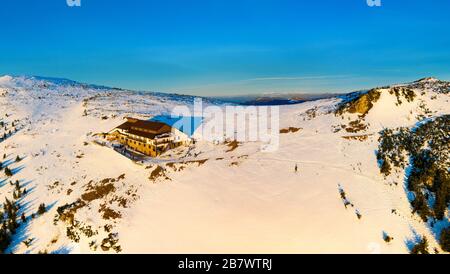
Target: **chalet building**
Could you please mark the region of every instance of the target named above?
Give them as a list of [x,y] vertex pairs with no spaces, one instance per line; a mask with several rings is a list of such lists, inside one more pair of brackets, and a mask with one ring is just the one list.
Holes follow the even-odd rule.
[[136,118],[126,118],[127,121],[112,130],[108,134],[108,140],[117,142],[124,146],[141,153],[153,157],[161,155],[165,151],[184,145],[188,145],[191,141],[189,137],[179,130],[164,123],[152,121],[135,119]]

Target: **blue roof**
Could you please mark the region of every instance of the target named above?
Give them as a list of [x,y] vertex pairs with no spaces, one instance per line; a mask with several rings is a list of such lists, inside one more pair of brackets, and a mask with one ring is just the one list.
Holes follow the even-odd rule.
[[193,134],[201,124],[203,120],[203,117],[186,116],[174,117],[173,117],[169,115],[158,115],[150,119],[150,121],[162,122],[172,127],[176,128],[190,137],[193,135]]

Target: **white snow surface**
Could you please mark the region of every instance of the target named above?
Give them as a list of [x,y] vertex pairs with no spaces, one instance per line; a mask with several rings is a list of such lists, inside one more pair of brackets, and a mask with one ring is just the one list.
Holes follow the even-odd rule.
[[[21,225],[8,251],[16,253],[115,253],[117,250],[101,248],[102,241],[112,232],[122,253],[407,253],[409,244],[419,235],[427,236],[431,247],[439,247],[428,227],[411,210],[404,187],[404,174],[399,173],[386,179],[380,174],[375,153],[378,146],[378,132],[384,128],[415,125],[423,102],[436,116],[449,113],[448,95],[430,89],[417,91],[418,97],[411,103],[396,104],[395,96],[385,91],[365,119],[369,129],[358,135],[332,129],[353,119],[356,115],[337,116],[332,112],[341,99],[333,98],[280,107],[281,128],[301,128],[297,133],[280,134],[280,148],[274,152],[262,152],[260,144],[253,142],[242,143],[231,152],[228,145],[200,141],[190,148],[182,148],[168,153],[155,162],[172,160],[184,154],[175,162],[190,161],[177,170],[164,164],[165,176],[153,180],[149,178],[158,164],[134,162],[111,149],[92,142],[94,134],[108,131],[123,122],[125,116],[149,117],[168,113],[176,105],[190,104],[192,97],[137,92],[80,84],[72,81],[47,78],[2,76],[0,80],[0,120],[10,126],[14,120],[18,131],[0,144],[0,157],[16,174],[8,179],[2,172],[0,176],[0,199],[11,198],[14,187],[8,183],[18,180],[28,193],[19,200],[21,210],[27,217],[26,223]],[[74,216],[81,226],[90,226],[95,235],[89,237],[81,232],[79,241],[72,241],[67,235],[67,223],[55,220],[58,207],[75,202],[89,190],[89,186],[106,178],[116,178],[125,178],[113,180],[115,190],[79,209]],[[104,205],[121,216],[114,219],[105,219],[101,210]],[[45,214],[30,218],[42,202],[49,208]],[[345,208],[339,192],[340,187],[344,190],[347,198],[354,206]],[[342,136],[368,135],[366,141],[348,140]],[[383,240],[383,232],[394,238],[389,244]],[[26,239],[32,239],[30,247],[23,244]],[[312,109],[316,114],[314,118],[308,115]],[[19,162],[13,161],[18,155],[23,159]],[[125,205],[118,203],[121,199],[126,200]],[[298,172],[293,171],[298,164]]]

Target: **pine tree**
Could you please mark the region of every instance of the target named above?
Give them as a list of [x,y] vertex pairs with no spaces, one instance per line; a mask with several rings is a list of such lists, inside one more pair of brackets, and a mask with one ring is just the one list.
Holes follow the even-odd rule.
[[43,203],[41,204],[40,204],[38,209],[37,214],[40,215],[44,214],[46,211],[46,207],[44,203]]
[[3,254],[4,252],[11,242],[11,236],[8,232],[5,226],[2,226],[0,229],[0,254]]
[[391,172],[391,167],[388,161],[389,160],[383,160],[383,162],[380,169],[380,172],[386,176],[389,176]]
[[12,172],[7,166],[4,171],[5,175],[9,177],[13,176]]
[[18,154],[15,161],[18,162],[22,161],[21,160],[20,156]]
[[431,211],[428,205],[425,195],[421,192],[416,192],[416,196],[414,200],[411,203],[413,209],[413,213],[418,213],[418,214],[422,219],[425,222],[427,222],[428,218],[428,216],[430,216]]
[[411,251],[411,254],[429,254],[428,247],[428,241],[424,236],[423,238],[420,242],[415,245]]
[[450,227],[443,229],[440,236],[440,244],[442,249],[447,252],[450,252]]
[[450,176],[447,176],[445,171],[439,169],[435,174],[433,184],[434,191],[436,194],[434,209],[435,216],[438,220],[442,220],[445,216],[445,212],[450,202]]

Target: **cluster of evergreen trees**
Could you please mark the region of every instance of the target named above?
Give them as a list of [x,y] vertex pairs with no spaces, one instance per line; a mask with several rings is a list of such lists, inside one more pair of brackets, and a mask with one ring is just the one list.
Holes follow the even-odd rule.
[[[414,213],[416,213],[426,222],[430,218],[441,220],[445,219],[446,212],[450,204],[450,176],[448,168],[449,164],[450,148],[450,115],[444,115],[426,123],[420,125],[412,130],[405,128],[401,128],[394,132],[393,130],[387,129],[381,132],[379,148],[377,154],[377,158],[380,164],[380,170],[386,177],[390,174],[393,167],[404,169],[408,164],[410,168],[410,172],[407,176],[406,182],[408,190],[414,193],[414,198],[411,203]],[[450,250],[448,236],[450,227],[442,233],[440,241],[441,245],[444,250]]]
[[395,95],[397,100],[397,104],[400,105],[402,104],[402,97],[404,97],[407,101],[408,102],[413,102],[416,96],[415,92],[410,88],[406,87],[394,87],[389,90],[390,94],[394,94]]
[[11,170],[12,169],[10,169],[7,167],[5,167],[4,171],[5,175],[9,177],[13,176],[13,174]]
[[17,132],[18,129],[16,127],[16,121],[13,121],[10,126],[8,130],[7,125],[7,123],[3,122],[5,121],[0,121],[0,128],[3,128],[3,134],[0,135],[0,142],[5,140],[14,133]]
[[4,135],[0,135],[0,142],[5,140],[10,136],[11,136],[13,132],[10,130],[7,132],[6,131],[2,134]]
[[393,167],[401,168],[405,168],[406,161],[405,156],[403,152],[409,146],[410,138],[409,140],[410,134],[409,129],[405,128],[399,128],[396,133],[391,129],[386,129],[381,132],[380,131],[379,146],[377,154],[377,159],[380,164],[380,172],[386,176],[390,175]]
[[[6,198],[3,207],[3,211],[0,210],[0,254],[3,254],[10,244],[13,236],[19,226],[27,221],[25,214],[18,216],[18,212],[20,208],[20,204],[15,200],[27,193],[26,188],[21,188],[19,183],[20,182],[16,181],[15,188],[13,193],[15,201],[12,201]],[[47,210],[45,204],[43,203],[38,206],[37,214],[40,215],[44,214]],[[34,218],[35,214],[32,214],[31,217]]]
[[18,180],[16,180],[15,185],[14,183],[15,188],[13,192],[13,198],[15,199],[19,199],[28,192],[26,188],[21,188],[20,184]]
[[[4,162],[0,161],[0,171],[4,169],[4,174],[8,177],[14,176],[13,175],[13,174],[12,170],[8,167],[3,167],[3,163]],[[16,162],[20,162],[22,159],[21,160],[20,156],[17,156],[15,160]],[[6,158],[6,154],[4,154],[3,157],[4,160]]]
[[[11,242],[11,237],[15,234],[16,230],[19,226],[18,217],[18,211],[20,206],[15,200],[19,199],[23,195],[27,193],[26,189],[21,187],[19,181],[17,181],[14,183],[10,182],[10,184],[15,186],[13,193],[14,202],[6,198],[3,207],[3,211],[0,211],[0,254],[4,253],[5,249],[8,247]],[[23,223],[27,222],[24,214],[20,215],[20,219]]]
[[412,254],[429,254],[428,247],[428,241],[425,237],[420,241],[412,248],[411,253]]
[[442,230],[440,237],[440,244],[443,250],[447,252],[450,252],[450,227],[447,228]]
[[16,203],[6,199],[3,207],[3,211],[4,212],[0,211],[0,253],[2,255],[11,242],[12,235],[16,232],[16,230],[19,226],[17,219],[17,213],[19,209],[18,205]]
[[410,84],[410,88],[424,90],[432,90],[435,92],[439,93],[446,94],[450,93],[450,83],[448,82],[435,79],[435,81],[426,81],[427,79],[426,77],[415,82],[411,85]]

